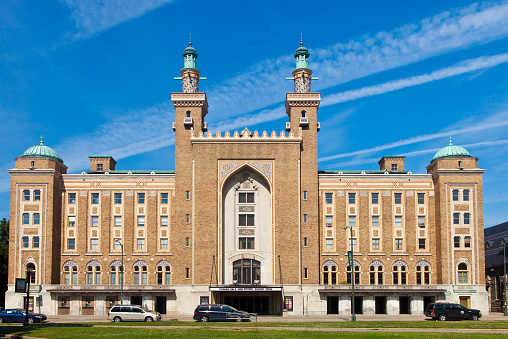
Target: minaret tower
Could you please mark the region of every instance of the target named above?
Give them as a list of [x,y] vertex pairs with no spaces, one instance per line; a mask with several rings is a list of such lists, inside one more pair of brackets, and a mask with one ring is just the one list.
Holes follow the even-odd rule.
[[311,78],[312,72],[308,67],[308,60],[310,53],[301,40],[300,46],[294,54],[296,61],[296,69],[292,72],[293,78],[288,78],[294,81],[294,93],[286,93],[286,112],[290,118],[286,125],[286,130],[291,132],[296,136],[301,136],[302,140],[299,163],[300,171],[300,215],[308,215],[305,224],[302,220],[300,226],[301,244],[304,238],[310,239],[309,246],[300,248],[300,283],[304,280],[303,268],[310,268],[309,277],[306,281],[313,284],[319,283],[319,250],[320,246],[319,225],[319,204],[317,153],[317,134],[319,127],[317,120],[317,113],[321,98],[320,93],[312,93],[310,83],[317,78]]

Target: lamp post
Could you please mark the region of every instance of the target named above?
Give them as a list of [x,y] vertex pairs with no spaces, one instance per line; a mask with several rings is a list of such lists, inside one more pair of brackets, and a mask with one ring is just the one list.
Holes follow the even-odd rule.
[[351,320],[352,322],[356,321],[355,307],[354,292],[355,274],[353,256],[353,237],[352,226],[346,226],[342,229],[346,230],[349,229],[350,231],[350,250],[348,254],[348,257],[349,265],[351,268],[351,284],[352,288],[351,305]]
[[507,239],[504,237],[502,237],[503,253],[503,261],[504,287],[504,316],[508,316],[507,293],[507,282],[506,263],[506,251]]
[[120,245],[121,247],[121,263],[119,275],[120,282],[121,288],[121,299],[120,301],[122,306],[123,304],[123,292],[124,274],[124,262],[123,258],[124,254],[123,248],[123,244],[120,239],[116,239],[115,242],[115,243]]
[[27,291],[25,310],[25,318],[23,326],[25,327],[30,325],[28,321],[29,317],[28,314],[29,310],[30,290],[30,285],[31,277],[33,269],[28,264],[26,275],[27,282],[27,286],[26,293]]

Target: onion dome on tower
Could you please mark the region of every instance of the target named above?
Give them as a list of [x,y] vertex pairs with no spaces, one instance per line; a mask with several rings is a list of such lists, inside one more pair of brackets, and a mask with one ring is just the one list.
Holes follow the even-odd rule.
[[42,136],[41,136],[39,145],[33,146],[27,149],[20,157],[34,157],[32,156],[41,157],[46,157],[53,158],[59,161],[63,164],[63,161],[59,156],[56,151],[49,147],[44,145],[43,139]]
[[182,54],[184,58],[184,68],[180,70],[181,77],[175,77],[174,80],[182,80],[182,93],[195,93],[199,91],[199,80],[207,80],[203,77],[200,78],[200,71],[196,67],[196,61],[198,54],[196,50],[192,45],[191,39],[191,35],[189,35],[189,45],[184,50]]
[[310,54],[307,48],[303,46],[303,36],[302,34],[300,43],[300,47],[295,51],[294,56],[296,60],[296,69],[292,72],[293,78],[286,78],[289,80],[294,80],[294,92],[299,93],[309,93],[311,90],[311,80],[318,80],[318,78],[311,77],[313,71],[308,68],[308,59]]
[[432,163],[434,160],[446,157],[454,156],[473,157],[466,149],[460,146],[453,145],[452,141],[452,137],[450,135],[449,141],[449,145],[439,150],[430,161]]

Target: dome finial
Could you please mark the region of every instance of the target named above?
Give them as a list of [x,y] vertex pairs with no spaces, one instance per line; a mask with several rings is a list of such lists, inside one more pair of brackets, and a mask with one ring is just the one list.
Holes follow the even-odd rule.
[[449,146],[452,146],[453,145],[452,140],[452,136],[450,136],[449,139]]
[[189,46],[192,46],[191,37],[191,33],[189,33]]
[[300,46],[303,47],[303,33],[301,33],[301,39]]
[[44,145],[43,138],[44,137],[40,136],[40,146],[43,146]]

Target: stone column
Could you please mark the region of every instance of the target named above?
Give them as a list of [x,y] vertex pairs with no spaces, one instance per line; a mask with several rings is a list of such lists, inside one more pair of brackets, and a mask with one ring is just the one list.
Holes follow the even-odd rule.
[[387,301],[386,310],[388,315],[398,315],[399,313],[399,300],[398,296],[390,295],[388,296],[387,297]]
[[363,297],[363,314],[368,315],[374,315],[375,313],[375,299],[373,295],[367,295]]

